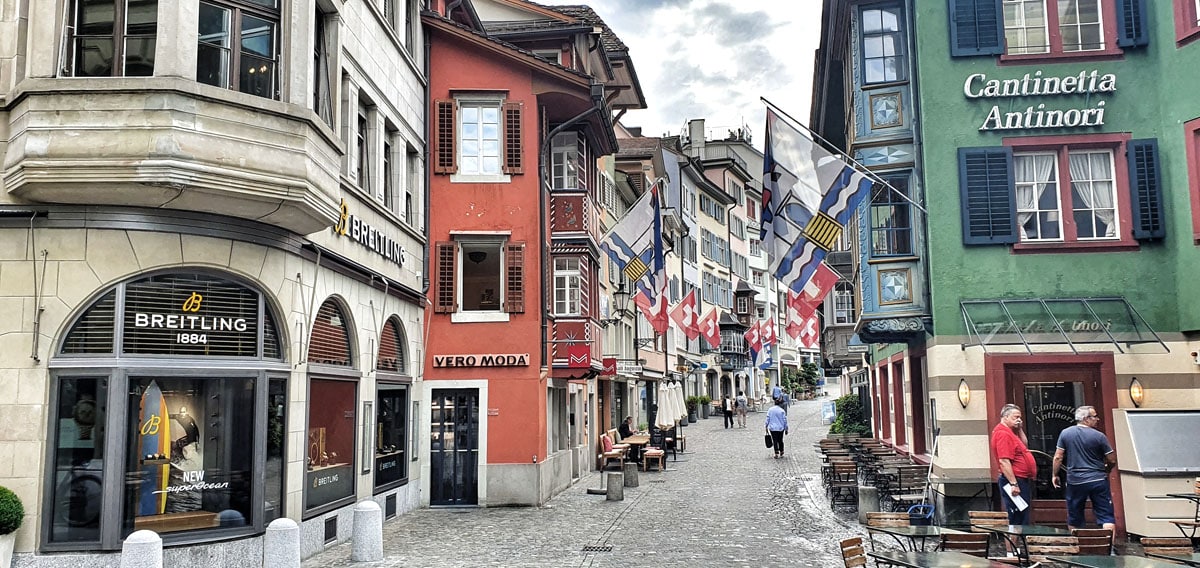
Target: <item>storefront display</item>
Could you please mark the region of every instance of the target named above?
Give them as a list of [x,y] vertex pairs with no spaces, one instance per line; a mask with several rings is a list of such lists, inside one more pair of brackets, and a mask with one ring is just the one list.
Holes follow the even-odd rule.
[[380,384],[378,391],[375,444],[375,488],[378,490],[408,479],[408,453],[406,449],[406,434],[409,391],[407,385],[391,384]]
[[62,378],[58,384],[57,431],[53,438],[55,446],[51,503],[52,540],[57,542],[94,541],[99,539],[100,516],[104,477],[103,459],[105,447],[105,435],[107,379],[92,377]]
[[355,440],[356,395],[357,383],[353,381],[314,378],[309,381],[309,398],[322,403],[310,405],[307,436],[305,508],[310,511],[353,497],[355,477],[353,467]]

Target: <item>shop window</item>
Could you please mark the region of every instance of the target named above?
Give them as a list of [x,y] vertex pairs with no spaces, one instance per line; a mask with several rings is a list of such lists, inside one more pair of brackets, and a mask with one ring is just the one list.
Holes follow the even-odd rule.
[[306,462],[305,509],[310,514],[331,509],[353,499],[355,473],[353,468],[355,441],[357,383],[353,381],[311,378],[309,382],[309,400],[321,403],[309,405],[308,425],[305,458]]
[[381,335],[376,367],[380,371],[399,374],[407,374],[407,359],[402,325],[396,317],[391,317],[386,322]]
[[341,307],[334,299],[328,299],[321,306],[314,321],[308,352],[308,362],[344,367],[353,367],[352,347],[349,330],[348,320]]
[[279,52],[278,28],[280,16],[277,0],[246,0],[242,2],[231,1],[218,3],[200,2],[198,20],[197,81],[266,98],[278,98],[277,79]]
[[75,77],[115,77],[152,76],[154,69],[157,27],[158,0],[131,0],[127,2],[115,2],[111,0],[76,0],[72,6],[71,21],[69,25],[72,62],[67,70]]
[[960,148],[960,189],[963,206],[964,244],[1017,243],[1018,250],[1087,250],[1136,246],[1135,239],[1157,239],[1165,235],[1157,146],[1156,140],[1127,140],[1123,135],[1099,135],[1065,139],[1060,137],[1006,139],[1006,148]]
[[55,543],[99,542],[102,513],[102,498],[105,473],[104,460],[106,445],[107,379],[95,377],[69,377],[58,380],[55,406],[57,419],[52,423],[54,448],[53,477],[50,487],[50,530],[46,540]]
[[285,511],[284,507],[285,491],[283,481],[286,435],[288,398],[287,393],[287,381],[283,379],[271,379],[268,387],[266,457],[264,481],[264,524],[284,516]]
[[70,354],[110,354],[114,352],[116,296],[116,291],[114,290],[105,294],[90,307],[75,323],[67,334],[62,346],[62,352]]
[[255,523],[252,497],[254,442],[254,378],[184,378],[140,377],[130,379],[126,424],[130,446],[126,458],[123,535],[145,528],[160,534],[191,530],[248,527]]
[[1175,5],[1174,9],[1175,17],[1176,40],[1178,45],[1182,46],[1193,41],[1200,36],[1200,0],[1174,0]]
[[408,480],[408,466],[410,461],[407,457],[409,392],[409,385],[380,383],[377,392],[374,475],[374,483],[376,491],[385,490]]
[[891,188],[884,184],[876,184],[873,190],[870,209],[871,221],[871,249],[873,257],[899,256],[913,255],[911,212],[908,197],[909,192],[907,176],[885,178]]
[[437,268],[437,282],[435,311],[441,313],[519,313],[524,311],[524,242],[506,242],[499,239],[481,238],[465,238],[452,242],[440,242],[436,244]]
[[579,258],[575,257],[554,259],[554,314],[560,316],[576,316],[581,315],[580,291],[582,279]]
[[522,103],[507,101],[498,96],[435,101],[434,123],[435,173],[456,174],[454,181],[508,181],[507,175],[523,173],[523,144]]
[[1117,2],[1102,0],[1004,0],[1000,5],[994,0],[949,0],[951,53],[955,57],[1003,54],[1007,59],[1030,59],[1042,61],[1047,58],[1109,56],[1121,54],[1121,48],[1141,47],[1148,44],[1147,13],[1147,0],[1124,0]]
[[904,20],[900,6],[872,7],[863,8],[860,13],[862,38],[862,52],[863,84],[869,84],[895,82],[907,79],[906,43],[903,25]]

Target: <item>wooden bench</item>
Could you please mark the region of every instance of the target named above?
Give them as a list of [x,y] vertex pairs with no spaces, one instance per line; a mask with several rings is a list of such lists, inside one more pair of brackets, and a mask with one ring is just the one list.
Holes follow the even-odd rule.
[[616,461],[619,469],[623,471],[626,454],[628,450],[627,444],[624,448],[616,448],[611,438],[607,433],[600,436],[600,451],[597,458],[600,465],[599,469],[603,470],[607,468],[610,461]]

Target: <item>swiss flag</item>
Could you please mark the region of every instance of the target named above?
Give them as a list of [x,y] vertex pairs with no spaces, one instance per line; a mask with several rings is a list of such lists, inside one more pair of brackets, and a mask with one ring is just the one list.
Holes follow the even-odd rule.
[[661,300],[655,305],[653,302],[643,291],[639,290],[635,295],[633,299],[635,304],[643,313],[657,334],[664,334],[669,326],[669,316],[667,310],[667,302],[665,296],[660,296]]
[[689,341],[697,338],[701,333],[698,322],[699,316],[697,312],[695,293],[694,289],[689,292],[677,306],[671,310],[670,314],[672,319],[676,322]]
[[791,290],[787,290],[786,321],[785,332],[794,340],[800,336],[802,329],[802,319],[796,307],[798,304],[799,294]]
[[719,347],[721,342],[720,333],[720,329],[718,323],[718,310],[714,307],[711,311],[699,320],[699,328],[701,335],[710,346],[715,349]]
[[[814,272],[810,279],[801,289],[798,296],[794,297],[789,293],[789,302],[802,316],[807,317],[816,312],[825,298],[834,288],[840,276],[839,274],[822,261]],[[793,300],[797,303],[792,304]]]
[[818,316],[815,312],[801,320],[799,339],[804,347],[810,349],[817,349],[819,346],[819,323]]
[[776,327],[774,319],[768,319],[760,322],[759,327],[762,345],[767,346],[775,343],[776,339]]
[[756,352],[761,350],[763,343],[761,338],[760,323],[756,322],[745,332],[744,337],[747,345],[752,350]]

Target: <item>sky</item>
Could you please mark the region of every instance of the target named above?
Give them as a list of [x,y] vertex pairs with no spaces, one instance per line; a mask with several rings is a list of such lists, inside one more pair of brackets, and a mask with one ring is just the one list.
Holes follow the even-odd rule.
[[759,97],[765,98],[802,122],[808,121],[815,50],[819,42],[821,1],[810,0],[534,0],[545,5],[589,4],[628,47],[649,108],[626,113],[621,122],[627,126],[640,126],[645,136],[675,135],[683,132],[689,119],[705,118],[706,138],[724,138],[728,132],[744,126],[750,128],[753,145],[762,149],[765,108]]

